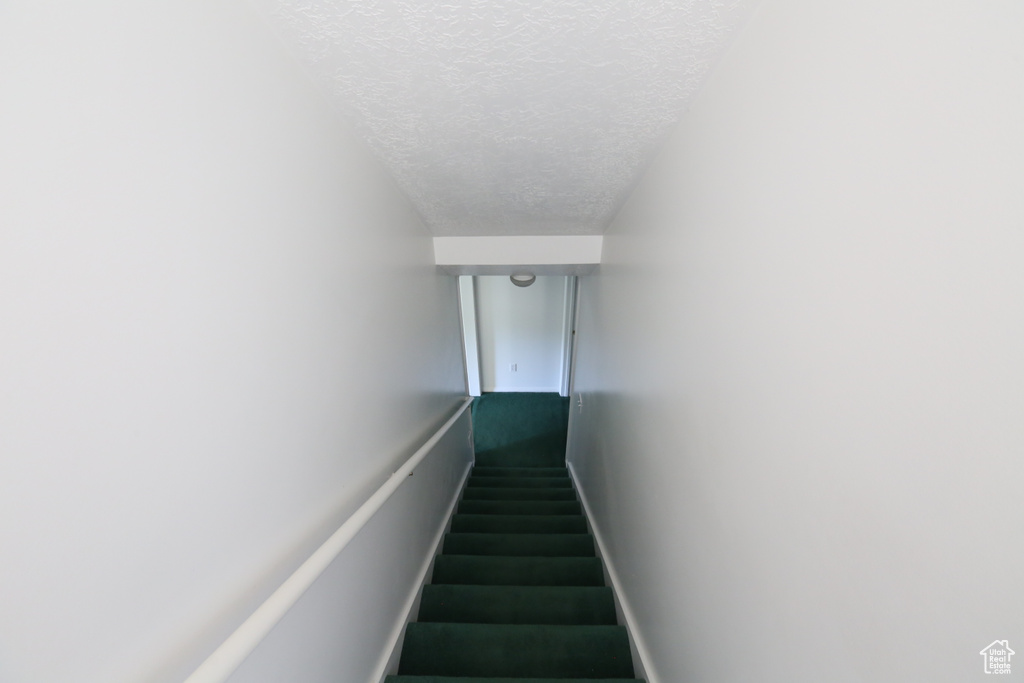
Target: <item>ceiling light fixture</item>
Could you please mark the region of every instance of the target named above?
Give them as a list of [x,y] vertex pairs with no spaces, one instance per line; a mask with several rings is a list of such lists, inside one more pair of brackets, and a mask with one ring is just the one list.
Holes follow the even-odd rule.
[[513,284],[519,287],[527,287],[533,284],[537,277],[531,273],[515,273],[510,276],[510,279]]

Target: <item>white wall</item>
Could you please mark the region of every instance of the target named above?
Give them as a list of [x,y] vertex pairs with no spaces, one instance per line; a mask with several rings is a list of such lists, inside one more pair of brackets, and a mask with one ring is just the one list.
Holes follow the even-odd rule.
[[807,0],[765,0],[606,236],[600,274],[584,279],[576,387],[583,395],[583,413],[574,410],[570,458],[595,509],[594,522],[604,536],[660,681],[913,681],[958,682],[983,677],[980,650],[997,638],[1024,647],[1024,495],[1024,228],[1024,6],[1015,0],[930,2],[913,0],[824,3]]
[[[565,286],[566,276],[538,276],[533,285],[524,288],[513,285],[507,276],[475,276],[479,352],[482,392],[555,392],[559,391],[562,354]],[[517,365],[514,373],[510,368],[511,364]]]
[[343,681],[378,683],[385,673],[396,674],[398,661],[388,661],[403,637],[407,616],[414,616],[421,585],[428,576],[434,555],[473,459],[469,410],[465,411],[442,439],[383,506],[228,680],[232,683],[279,683],[286,680],[307,683],[336,683]]
[[[0,676],[3,683],[178,681],[450,414],[463,390],[455,280],[435,274],[431,238],[385,172],[337,118],[247,4],[241,0],[3,4],[0,14],[0,382]],[[340,614],[340,630],[366,649],[385,645],[360,638],[397,618],[407,586],[375,614]],[[363,669],[337,672],[337,680],[359,680]]]

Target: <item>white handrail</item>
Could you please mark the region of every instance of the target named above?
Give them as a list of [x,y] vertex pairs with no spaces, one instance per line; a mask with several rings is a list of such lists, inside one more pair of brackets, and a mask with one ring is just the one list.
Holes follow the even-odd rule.
[[341,552],[349,542],[390,497],[465,411],[473,397],[464,397],[463,403],[442,427],[426,442],[362,505],[259,607],[186,679],[184,683],[223,683],[228,678]]

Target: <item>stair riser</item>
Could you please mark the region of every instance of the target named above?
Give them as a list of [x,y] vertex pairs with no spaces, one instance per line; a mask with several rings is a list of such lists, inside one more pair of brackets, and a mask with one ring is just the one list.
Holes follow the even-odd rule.
[[576,501],[575,494],[571,488],[467,488],[462,496],[462,500],[467,501]]
[[474,467],[470,476],[478,477],[569,477],[568,469],[564,467],[524,467],[520,468],[512,467]]
[[422,675],[523,677],[590,678],[630,677],[633,673],[628,639],[623,626],[541,626],[415,623],[409,624],[399,667],[399,674]]
[[432,583],[439,584],[478,585],[561,586],[605,586],[604,575],[600,560],[596,558],[585,558],[503,557],[440,555],[435,560]]
[[424,587],[418,618],[419,622],[434,622],[509,624],[616,625],[616,616],[611,589],[606,587],[548,587],[439,585],[431,584]]
[[456,514],[452,521],[451,531],[461,533],[588,533],[585,518],[581,515],[572,516],[566,515],[480,515]]
[[454,555],[482,555],[516,557],[522,556],[541,557],[595,557],[593,538],[587,534],[504,534],[482,533],[453,533],[446,535],[443,546],[443,553]]
[[518,467],[561,467],[565,465],[564,452],[531,452],[525,449],[499,449],[492,451],[477,451],[475,458],[476,466],[487,467],[513,466]]
[[466,677],[428,676],[409,676],[398,675],[385,677],[385,683],[646,683],[639,679],[631,678],[627,679],[621,678],[610,679],[606,678],[599,679],[585,678],[564,679],[536,678],[520,678]]
[[511,501],[463,500],[458,507],[458,514],[477,515],[579,515],[583,512],[581,505],[578,501]]
[[467,482],[467,488],[548,488],[555,489],[572,488],[572,481],[567,477],[526,477],[470,476]]

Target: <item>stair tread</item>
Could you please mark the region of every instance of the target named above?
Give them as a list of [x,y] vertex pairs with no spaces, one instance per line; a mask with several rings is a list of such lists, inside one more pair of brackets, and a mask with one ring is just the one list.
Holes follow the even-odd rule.
[[514,515],[492,514],[471,514],[457,513],[452,517],[451,532],[504,533],[587,533],[586,518],[582,515]]
[[405,645],[399,663],[399,673],[459,676],[552,677],[571,678],[575,676],[603,678],[633,676],[631,653],[625,628],[621,626],[599,625],[532,625],[435,623],[413,622],[407,627]]
[[497,467],[475,466],[471,472],[471,476],[494,476],[498,477],[507,476],[538,477],[569,477],[568,467]]
[[568,476],[556,477],[520,476],[471,476],[467,480],[467,488],[572,488],[572,481]]
[[475,460],[477,466],[493,467],[565,467],[564,445],[559,452],[552,449],[537,449],[528,444],[521,444],[476,451]]
[[576,495],[574,490],[570,488],[545,488],[541,487],[533,488],[467,487],[463,493],[463,500],[563,500],[572,501],[576,500]]
[[488,586],[431,584],[424,586],[418,620],[422,622],[480,623],[537,624],[594,624],[613,625],[617,623],[611,587],[557,586]]
[[571,679],[559,678],[528,678],[516,677],[512,678],[506,677],[497,678],[493,677],[465,677],[405,675],[392,675],[385,678],[385,683],[645,683],[642,679],[630,678],[603,678],[599,679],[593,678],[575,678]]
[[582,533],[450,533],[445,535],[442,554],[469,555],[531,556],[559,557],[595,557],[594,541],[590,534]]
[[436,584],[548,586],[605,586],[603,570],[600,559],[595,557],[510,557],[500,556],[454,555],[438,555],[435,561],[432,582]]
[[575,516],[582,514],[582,506],[577,500],[552,501],[548,500],[469,500],[463,499],[458,506],[458,514],[489,515],[571,515]]

